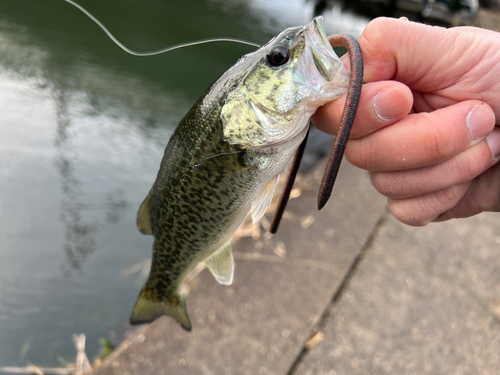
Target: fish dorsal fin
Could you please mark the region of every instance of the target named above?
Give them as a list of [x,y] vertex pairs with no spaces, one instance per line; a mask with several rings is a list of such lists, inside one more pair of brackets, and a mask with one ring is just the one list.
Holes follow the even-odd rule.
[[218,251],[205,260],[203,262],[211,272],[217,281],[221,284],[227,285],[231,285],[233,280],[234,268],[234,262],[232,252],[231,241],[229,241]]
[[251,207],[251,211],[253,223],[257,223],[260,220],[271,203],[274,193],[275,188],[278,183],[280,175],[279,174],[272,178],[269,182],[261,191],[257,197],[252,203]]
[[151,201],[153,193],[154,187],[153,186],[147,196],[142,203],[139,209],[137,216],[137,226],[141,233],[146,235],[148,234],[152,234],[151,224],[150,217]]

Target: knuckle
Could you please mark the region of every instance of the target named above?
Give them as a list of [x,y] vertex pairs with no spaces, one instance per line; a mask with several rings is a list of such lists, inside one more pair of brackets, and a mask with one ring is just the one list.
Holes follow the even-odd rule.
[[396,197],[401,196],[403,190],[399,179],[393,177],[391,173],[381,172],[374,172],[370,174],[371,180],[374,187],[379,193],[387,197]]
[[473,147],[470,151],[465,153],[464,158],[464,162],[456,166],[458,169],[462,171],[464,181],[469,181],[476,177],[480,172],[482,164],[481,163],[481,156],[476,147]]
[[445,206],[449,206],[450,202],[454,202],[461,197],[462,188],[461,190],[459,186],[452,186],[452,187],[445,189],[441,190],[440,194],[436,194],[436,197],[439,204]]
[[367,162],[369,158],[364,156],[366,152],[367,148],[363,144],[365,140],[353,140],[349,141],[345,151],[345,156],[348,161],[353,165],[360,168],[364,169],[368,169],[368,164]]
[[386,23],[383,18],[376,18],[368,23],[363,31],[362,36],[364,42],[367,43],[377,45],[377,41],[383,38],[383,29]]
[[430,221],[428,218],[421,214],[422,210],[418,203],[411,200],[401,199],[403,200],[393,199],[388,199],[388,205],[389,209],[395,218],[404,224],[417,227],[424,226]]
[[435,127],[429,137],[429,141],[425,143],[425,150],[426,156],[429,161],[434,161],[443,160],[448,154],[450,149],[449,144],[449,139],[448,135],[444,133],[439,127]]

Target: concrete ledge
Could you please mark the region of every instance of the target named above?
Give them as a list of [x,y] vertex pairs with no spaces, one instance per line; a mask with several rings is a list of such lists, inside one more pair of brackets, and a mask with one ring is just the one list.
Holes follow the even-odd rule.
[[[385,200],[373,190],[364,172],[345,163],[340,173],[331,202],[319,213],[316,208],[316,194],[325,164],[321,163],[307,178],[314,188],[305,192],[298,198],[290,201],[288,209],[294,217],[302,218],[313,217],[314,223],[305,231],[299,222],[283,220],[277,235],[267,240],[254,241],[250,239],[240,240],[235,247],[236,268],[234,285],[227,287],[218,284],[206,270],[197,277],[197,282],[186,301],[194,327],[191,333],[184,332],[172,319],[166,317],[138,330],[107,358],[96,374],[132,375],[137,374],[283,374],[288,372],[331,300],[385,209]],[[281,258],[272,251],[279,245],[284,252]]]
[[390,216],[367,252],[341,299],[331,309],[323,330],[324,340],[308,352],[302,359],[295,374],[444,374],[500,374],[500,213],[484,213],[472,218],[431,224],[422,228],[414,228],[403,225]]

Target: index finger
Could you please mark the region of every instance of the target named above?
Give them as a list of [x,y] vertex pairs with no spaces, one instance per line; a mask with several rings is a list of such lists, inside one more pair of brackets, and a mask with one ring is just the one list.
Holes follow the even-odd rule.
[[[350,135],[350,139],[355,139],[365,136],[394,123],[409,113],[412,107],[413,101],[411,90],[403,84],[395,81],[385,81],[381,82],[374,82],[363,85],[360,99],[355,120]],[[312,118],[312,123],[320,130],[330,134],[337,134],[342,116],[346,97],[344,96],[319,108]]]

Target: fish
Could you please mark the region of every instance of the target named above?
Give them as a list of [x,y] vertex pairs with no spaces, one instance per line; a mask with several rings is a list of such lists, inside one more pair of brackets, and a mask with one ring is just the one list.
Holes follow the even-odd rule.
[[137,216],[137,228],[144,234],[150,234],[154,236],[152,263],[149,277],[141,291],[130,318],[131,325],[149,323],[163,315],[172,316],[187,332],[192,329],[181,287],[186,276],[199,262],[203,262],[219,283],[229,285],[233,282],[234,268],[231,243],[232,235],[250,211],[254,222],[260,221],[270,203],[281,172],[287,166],[308,132],[310,118],[319,107],[346,93],[350,77],[328,42],[323,25],[323,19],[320,15],[305,25],[286,29],[257,50],[242,57],[217,80],[197,101],[181,121],[167,144],[155,182],[140,207]]

